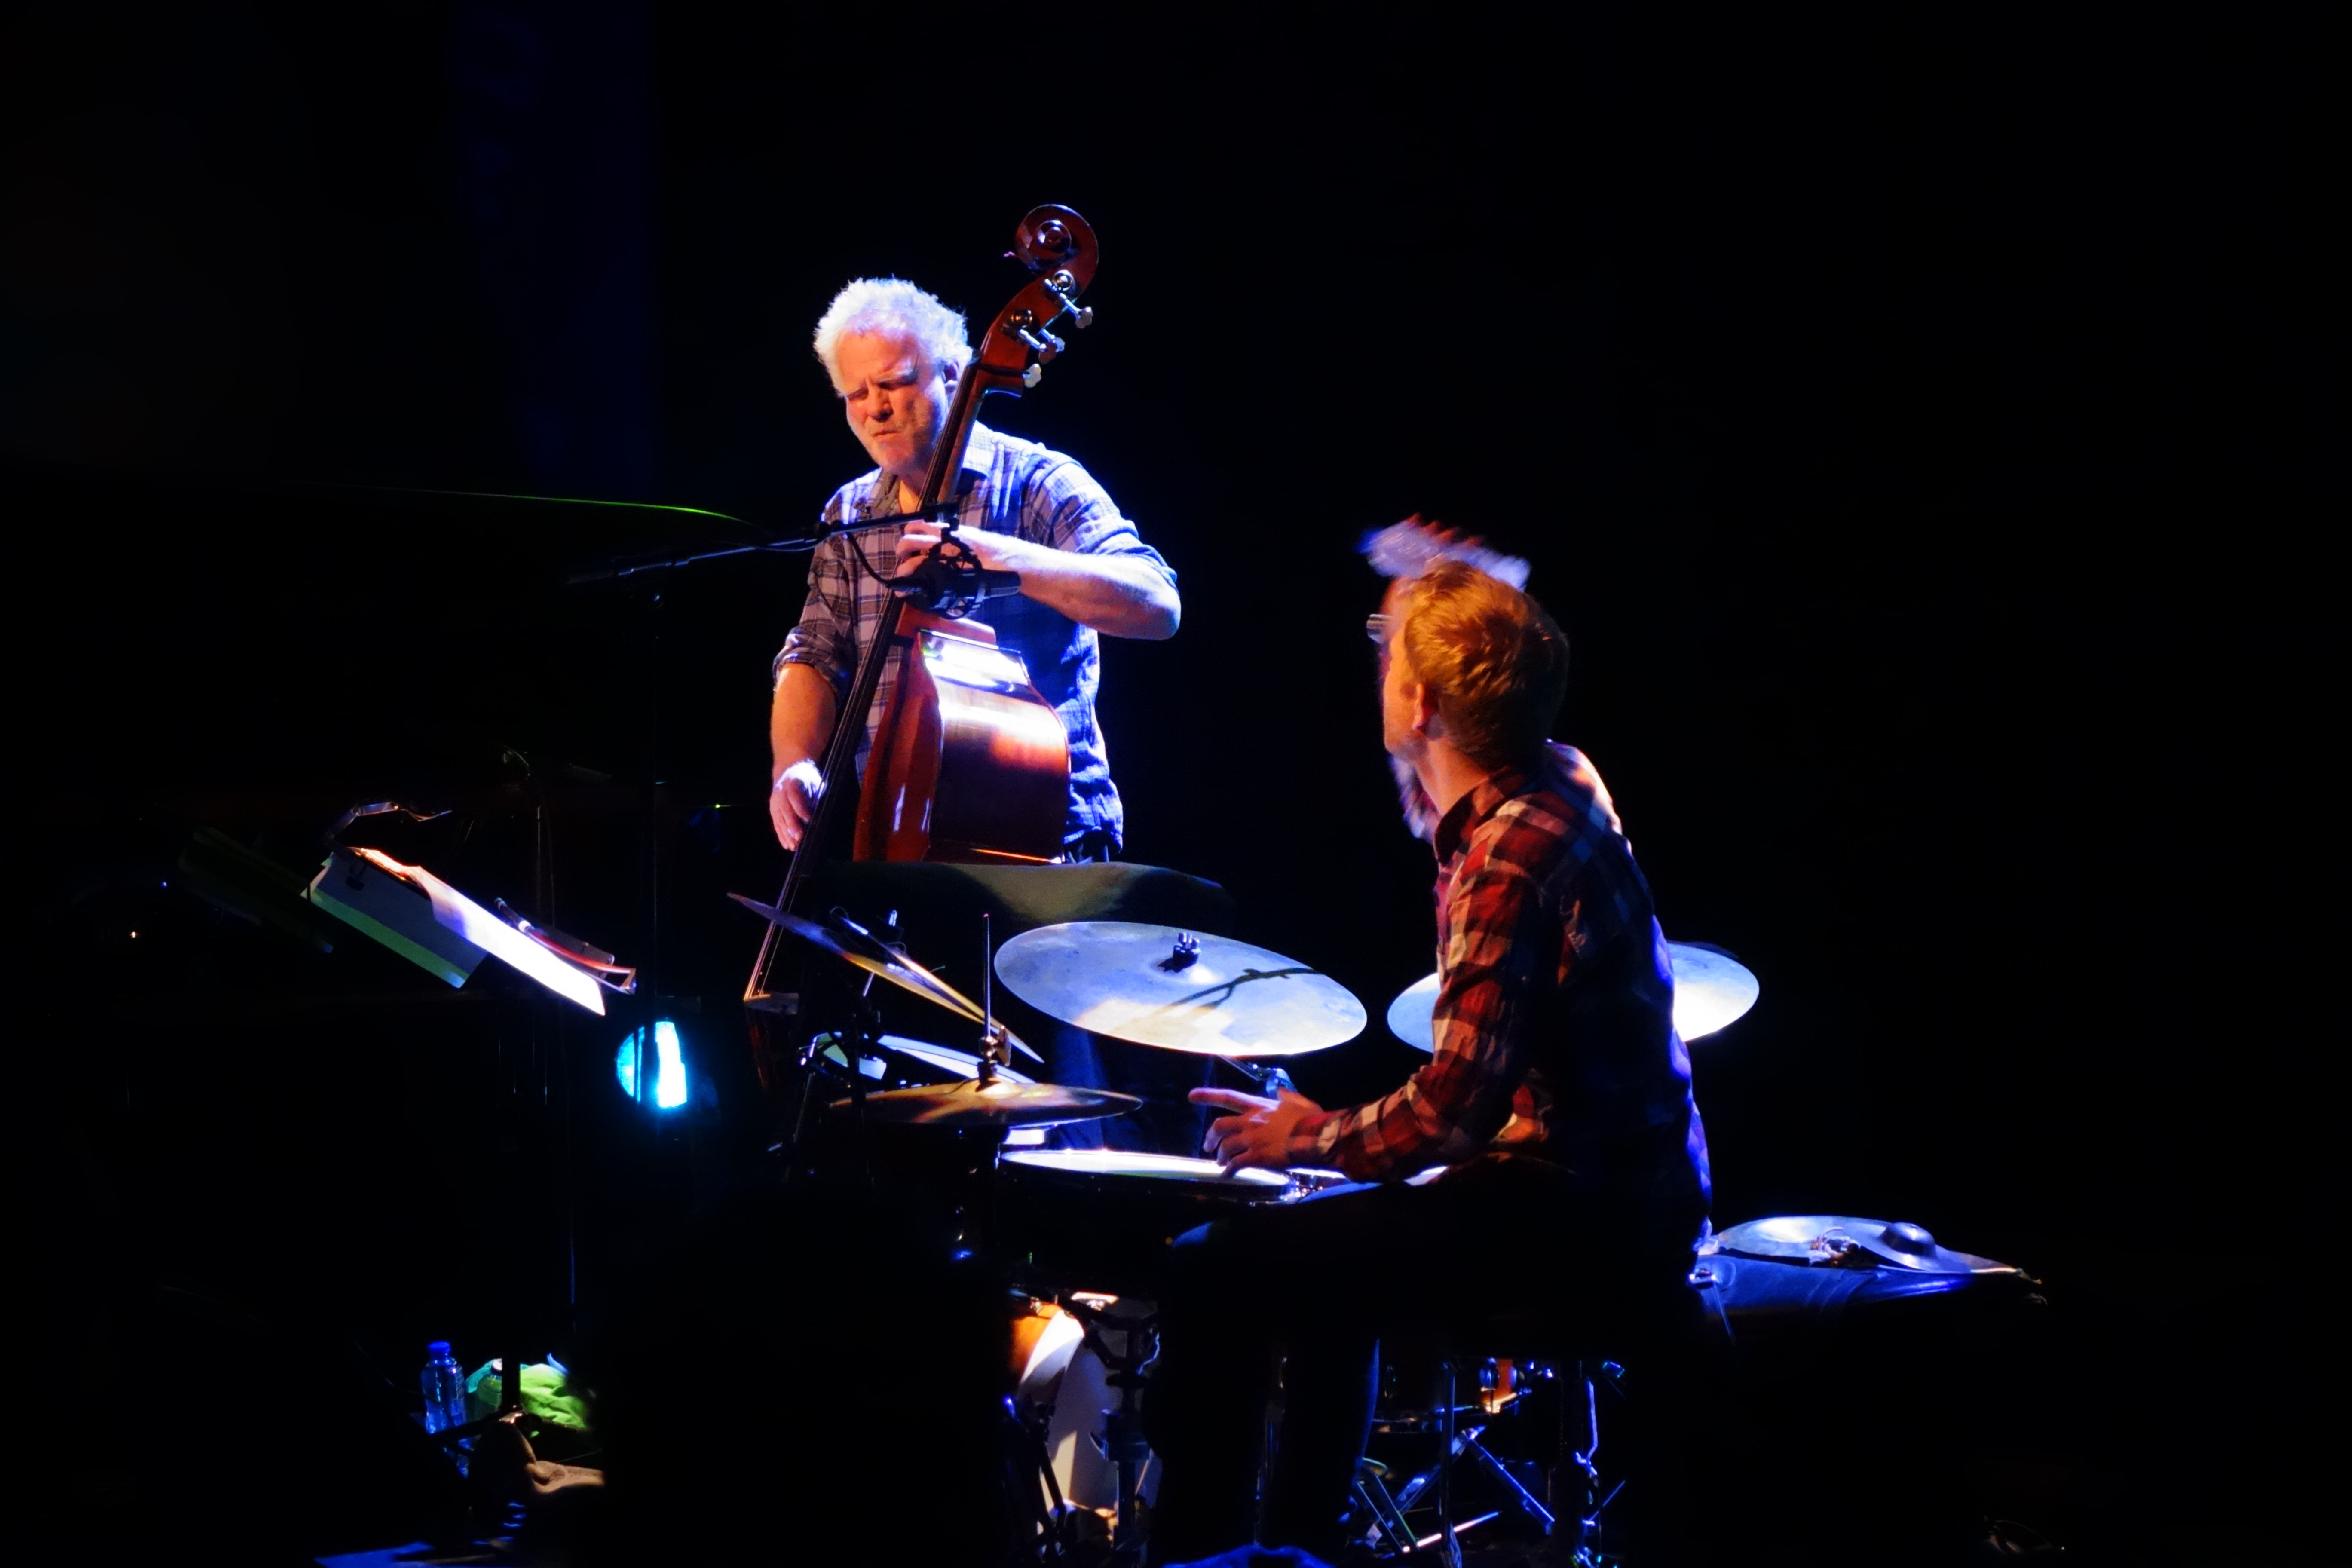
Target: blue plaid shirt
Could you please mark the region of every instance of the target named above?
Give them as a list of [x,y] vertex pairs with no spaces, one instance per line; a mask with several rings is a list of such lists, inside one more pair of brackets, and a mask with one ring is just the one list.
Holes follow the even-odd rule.
[[[1087,471],[1067,456],[974,423],[964,457],[959,525],[1008,535],[1075,553],[1126,556],[1148,562],[1173,585],[1176,575]],[[976,617],[994,629],[1001,647],[1024,660],[1033,683],[1063,720],[1070,752],[1070,796],[1064,841],[1073,846],[1090,831],[1105,835],[1115,847],[1123,842],[1123,812],[1095,712],[1100,656],[1097,633],[1023,595],[983,604]],[[786,664],[805,664],[830,678],[838,701],[845,696],[889,595],[873,574],[895,572],[900,525],[827,538],[813,553],[802,616],[774,662],[777,678]],[[898,511],[896,488],[877,468],[840,488],[824,507],[827,526]],[[855,764],[861,777],[874,737],[896,686],[898,660],[885,665]],[[874,571],[859,566],[858,552]]]

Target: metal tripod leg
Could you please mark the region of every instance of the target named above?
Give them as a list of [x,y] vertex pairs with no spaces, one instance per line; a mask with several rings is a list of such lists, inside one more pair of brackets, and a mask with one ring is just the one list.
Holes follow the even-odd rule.
[[1461,1568],[1462,1553],[1454,1525],[1452,1477],[1453,1461],[1456,1452],[1456,1371],[1454,1359],[1449,1356],[1440,1359],[1442,1409],[1438,1465],[1439,1558],[1444,1568]]
[[[1556,1475],[1564,1475],[1571,1463],[1581,1493],[1578,1509],[1578,1562],[1591,1561],[1592,1545],[1601,1539],[1601,1510],[1615,1495],[1616,1488],[1602,1495],[1596,1460],[1600,1436],[1598,1426],[1599,1402],[1592,1378],[1594,1363],[1575,1363],[1573,1386],[1582,1394],[1583,1430],[1580,1447],[1568,1443],[1566,1427],[1570,1414],[1563,1388],[1561,1463]],[[1613,1384],[1617,1370],[1613,1363],[1603,1361],[1597,1364],[1601,1376]]]
[[1456,1457],[1465,1454],[1476,1461],[1485,1471],[1499,1482],[1521,1510],[1536,1521],[1547,1537],[1554,1531],[1555,1519],[1552,1511],[1534,1497],[1479,1440],[1484,1428],[1475,1428],[1461,1437]]
[[[1145,1547],[1146,1521],[1138,1508],[1143,1470],[1151,1452],[1143,1432],[1139,1396],[1145,1383],[1143,1369],[1157,1354],[1157,1313],[1127,1317],[1073,1299],[1065,1302],[1065,1310],[1077,1318],[1086,1342],[1104,1365],[1106,1384],[1117,1393],[1118,1404],[1100,1412],[1104,1426],[1094,1443],[1112,1466],[1118,1494],[1110,1562],[1121,1568],[1140,1563]],[[1121,1334],[1121,1350],[1115,1353],[1105,1336],[1111,1331]]]
[[1399,1502],[1386,1486],[1387,1467],[1367,1458],[1360,1459],[1351,1490],[1355,1503],[1373,1522],[1360,1540],[1402,1556],[1414,1551],[1414,1538]]
[[[1575,1506],[1578,1532],[1574,1541],[1575,1561],[1584,1562],[1584,1551],[1595,1537],[1597,1476],[1591,1461],[1597,1444],[1597,1426],[1589,1386],[1577,1380],[1586,1394],[1580,1441],[1569,1438],[1569,1416],[1563,1410],[1560,1459],[1553,1473],[1553,1487],[1563,1489],[1549,1502],[1537,1497],[1482,1442],[1486,1426],[1460,1425],[1456,1363],[1451,1357],[1440,1359],[1439,1456],[1431,1468],[1409,1479],[1399,1492],[1391,1495],[1382,1484],[1374,1497],[1359,1472],[1359,1499],[1377,1521],[1385,1521],[1382,1502],[1402,1521],[1402,1511],[1433,1486],[1439,1529],[1432,1538],[1444,1562],[1458,1564],[1460,1555],[1453,1471],[1458,1463],[1470,1460],[1497,1483],[1510,1500],[1549,1537],[1558,1534],[1557,1507]],[[1571,1465],[1580,1486],[1571,1501],[1565,1494]]]

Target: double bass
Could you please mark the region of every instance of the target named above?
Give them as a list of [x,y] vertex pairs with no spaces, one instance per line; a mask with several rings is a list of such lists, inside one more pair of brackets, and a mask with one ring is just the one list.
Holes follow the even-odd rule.
[[[837,707],[822,768],[825,786],[792,861],[775,907],[793,912],[826,847],[835,843],[850,795],[835,782],[847,777],[887,659],[899,659],[898,678],[876,734],[856,801],[852,858],[1043,865],[1061,854],[1067,807],[1068,749],[1060,716],[1035,689],[1021,659],[999,647],[992,629],[969,616],[987,594],[1005,587],[984,583],[975,557],[956,537],[957,482],[981,399],[1033,387],[1066,344],[1054,331],[1066,321],[1083,329],[1094,314],[1077,301],[1097,269],[1097,247],[1092,228],[1071,208],[1049,205],[1034,208],[1015,229],[1013,255],[1034,274],[983,332],[958,384],[918,504],[912,510],[854,526],[938,520],[944,538],[887,600],[845,700]],[[770,926],[743,997],[747,1007],[772,1013],[781,1005],[767,984],[779,946],[779,929]]]

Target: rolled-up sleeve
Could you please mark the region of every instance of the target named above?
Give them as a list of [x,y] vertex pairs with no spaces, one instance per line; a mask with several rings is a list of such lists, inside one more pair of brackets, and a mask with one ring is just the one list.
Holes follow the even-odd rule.
[[1022,514],[1023,534],[1037,542],[1075,553],[1120,556],[1147,563],[1173,587],[1177,575],[1162,556],[1142,540],[1134,523],[1121,513],[1104,488],[1078,463],[1063,458],[1032,480],[1025,496]]
[[1481,845],[1466,855],[1449,892],[1443,931],[1442,984],[1433,1012],[1433,1058],[1393,1093],[1370,1104],[1319,1113],[1302,1121],[1293,1135],[1312,1146],[1318,1163],[1334,1166],[1358,1181],[1406,1176],[1433,1163],[1457,1163],[1486,1145],[1511,1114],[1512,1088],[1524,1072],[1526,1004],[1536,982],[1543,912],[1535,884],[1524,869]]

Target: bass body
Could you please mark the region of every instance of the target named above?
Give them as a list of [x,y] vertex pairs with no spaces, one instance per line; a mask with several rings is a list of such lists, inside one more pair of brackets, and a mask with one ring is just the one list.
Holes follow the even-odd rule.
[[1011,864],[1044,864],[1061,855],[1068,796],[1069,748],[1060,716],[1034,686],[1021,659],[1000,649],[992,629],[971,619],[951,620],[909,605],[901,609],[894,632],[898,678],[876,734],[860,790],[853,853],[854,858]]

